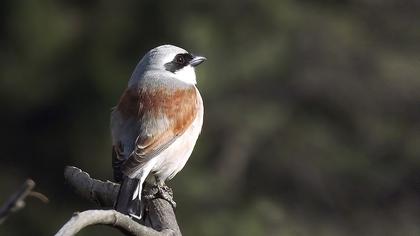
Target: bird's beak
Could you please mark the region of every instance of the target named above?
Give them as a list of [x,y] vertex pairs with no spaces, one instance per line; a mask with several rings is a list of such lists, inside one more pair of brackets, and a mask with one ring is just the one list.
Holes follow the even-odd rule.
[[194,56],[192,60],[188,63],[192,66],[195,67],[197,66],[206,60],[207,60],[207,58],[202,56]]

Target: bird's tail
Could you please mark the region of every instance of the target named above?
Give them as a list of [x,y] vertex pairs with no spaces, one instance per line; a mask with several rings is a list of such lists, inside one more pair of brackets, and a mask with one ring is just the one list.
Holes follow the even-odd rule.
[[125,175],[121,183],[121,184],[116,203],[115,204],[114,209],[124,214],[132,216],[137,218],[141,218],[142,212],[142,208],[140,200],[141,198],[141,186],[139,186],[139,179],[135,178],[130,178]]

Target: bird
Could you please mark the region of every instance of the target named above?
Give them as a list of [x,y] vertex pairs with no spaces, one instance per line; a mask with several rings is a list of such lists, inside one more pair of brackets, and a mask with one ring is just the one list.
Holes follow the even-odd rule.
[[[195,55],[190,53],[184,49],[173,45],[162,45],[152,49],[146,53],[136,66],[121,97],[111,113],[112,161],[114,180],[121,184],[117,199],[114,205],[114,209],[124,214],[140,219],[143,211],[142,196],[143,183],[149,183],[157,187],[159,191],[165,190],[165,181],[173,178],[184,166],[191,155],[202,128],[204,111],[203,101],[197,86],[195,68],[207,59],[206,57]],[[170,194],[161,195],[175,206]]]

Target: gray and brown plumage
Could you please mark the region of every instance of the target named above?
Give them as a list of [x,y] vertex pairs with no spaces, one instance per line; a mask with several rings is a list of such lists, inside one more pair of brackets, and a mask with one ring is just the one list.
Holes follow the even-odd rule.
[[111,115],[111,128],[113,151],[113,161],[114,177],[116,181],[121,182],[121,187],[115,207],[117,211],[135,216],[141,214],[138,208],[142,192],[142,186],[145,181],[162,186],[165,180],[173,178],[184,166],[191,154],[201,130],[203,119],[203,102],[196,85],[195,67],[204,61],[204,57],[194,56],[183,49],[172,45],[163,45],[150,50],[141,60],[136,67],[130,79],[127,87]]

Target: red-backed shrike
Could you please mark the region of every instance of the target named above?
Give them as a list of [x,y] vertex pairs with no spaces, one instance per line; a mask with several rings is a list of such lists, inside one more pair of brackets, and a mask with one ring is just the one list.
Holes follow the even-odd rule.
[[207,58],[193,55],[181,48],[170,45],[163,45],[150,50],[140,61],[136,67],[121,98],[111,114],[111,127],[113,151],[113,161],[114,177],[116,181],[121,182],[120,192],[115,205],[116,210],[133,216],[140,215],[139,209],[143,183],[147,181],[160,187],[164,186],[164,181],[172,178],[183,168],[191,154],[201,130],[203,121],[203,103],[199,92],[195,85],[196,81],[195,67],[203,62]]

